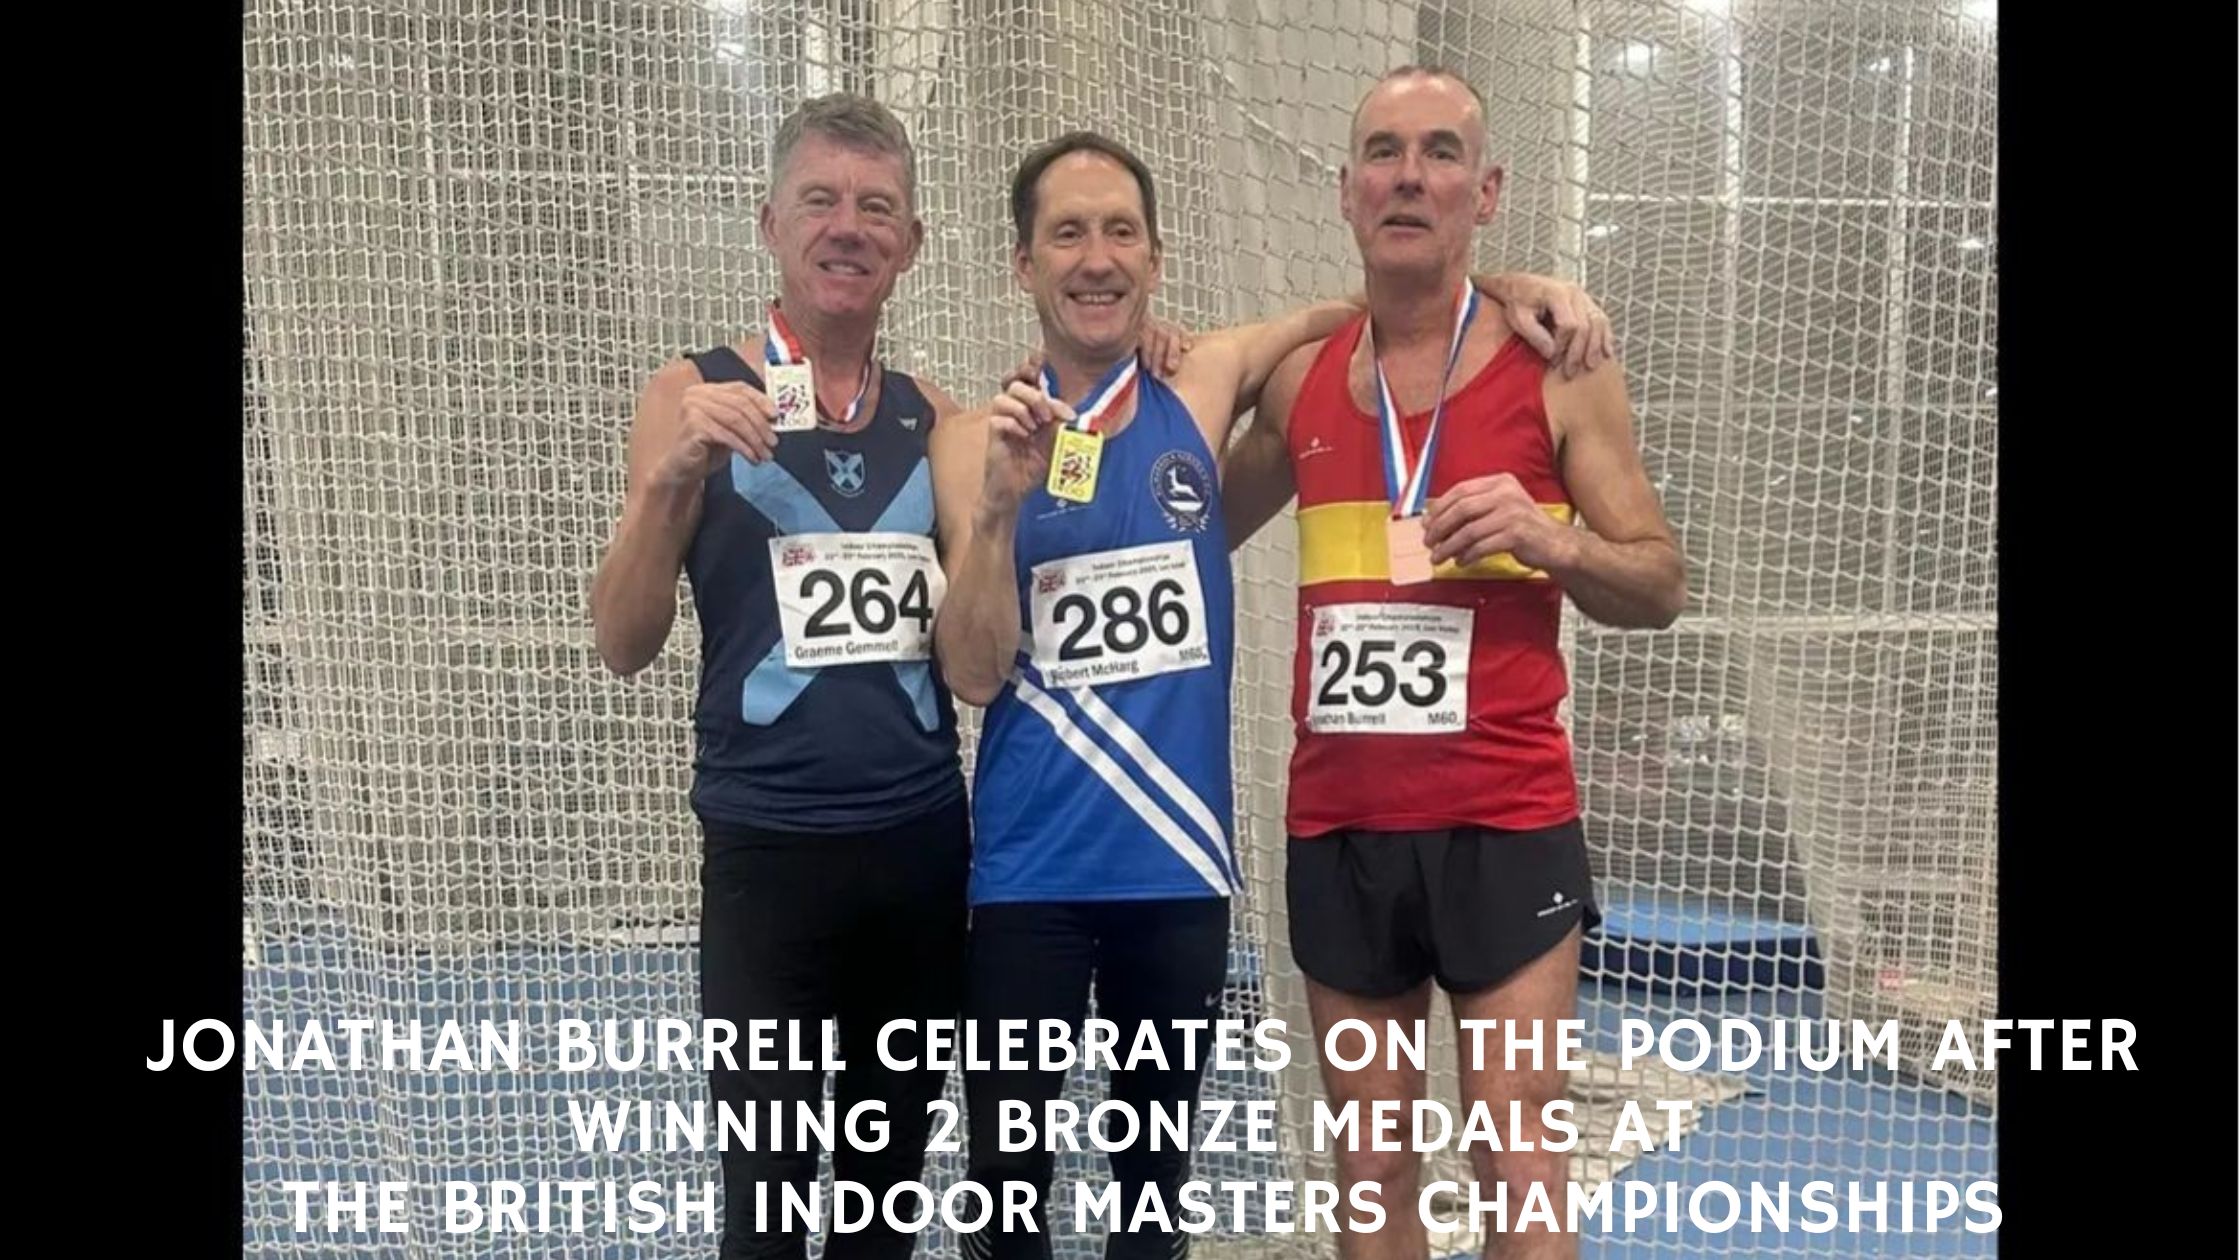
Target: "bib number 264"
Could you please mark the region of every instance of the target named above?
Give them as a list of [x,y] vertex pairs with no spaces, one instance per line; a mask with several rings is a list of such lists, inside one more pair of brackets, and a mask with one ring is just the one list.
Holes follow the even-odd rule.
[[928,660],[931,654],[931,626],[947,590],[930,538],[898,534],[785,535],[770,541],[772,564],[788,666],[798,668],[868,662]]

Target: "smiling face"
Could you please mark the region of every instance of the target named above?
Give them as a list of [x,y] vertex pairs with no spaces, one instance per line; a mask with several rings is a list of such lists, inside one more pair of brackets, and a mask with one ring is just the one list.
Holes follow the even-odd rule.
[[1441,73],[1401,73],[1377,85],[1357,108],[1348,163],[1340,176],[1341,213],[1351,227],[1364,263],[1371,272],[1391,275],[1442,274],[1458,266],[1467,269],[1474,232],[1494,217],[1503,173],[1487,161],[1485,119],[1473,94],[1464,84]]
[[908,199],[903,161],[900,157],[810,131],[790,153],[773,196],[761,210],[764,238],[777,261],[784,304],[788,310],[806,310],[831,321],[876,320],[898,277],[912,265],[923,238],[923,229]]
[[1149,225],[1140,184],[1126,166],[1103,152],[1079,151],[1065,154],[1049,164],[1035,181],[1033,215],[1029,237],[1015,249],[1015,275],[1021,288],[1033,296],[1049,347],[1092,360],[1112,359],[1129,351],[1140,337],[1148,304],[1160,276],[1160,252]]

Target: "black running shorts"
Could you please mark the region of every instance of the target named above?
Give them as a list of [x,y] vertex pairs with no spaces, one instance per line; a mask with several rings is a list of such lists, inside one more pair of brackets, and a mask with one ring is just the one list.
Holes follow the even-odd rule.
[[1293,954],[1304,974],[1328,987],[1363,998],[1398,996],[1434,977],[1449,993],[1466,993],[1494,986],[1562,941],[1576,925],[1591,930],[1600,923],[1581,825],[1576,821],[1526,833],[1467,828],[1408,833],[1341,831],[1288,842],[1287,896]]

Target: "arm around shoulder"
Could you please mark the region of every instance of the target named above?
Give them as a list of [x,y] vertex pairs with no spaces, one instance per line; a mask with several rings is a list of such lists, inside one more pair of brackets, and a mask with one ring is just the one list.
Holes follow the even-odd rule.
[[1314,346],[1337,333],[1364,310],[1366,298],[1358,294],[1354,299],[1326,301],[1302,307],[1262,322],[1225,329],[1201,339],[1184,366],[1204,366],[1216,369],[1222,378],[1215,386],[1225,397],[1233,414],[1240,415],[1255,408],[1277,373],[1303,348]]
[[1260,394],[1251,424],[1225,454],[1221,478],[1223,510],[1231,551],[1240,547],[1291,501],[1296,489],[1288,436],[1290,417],[1307,374],[1323,342],[1317,341],[1296,347],[1277,366]]

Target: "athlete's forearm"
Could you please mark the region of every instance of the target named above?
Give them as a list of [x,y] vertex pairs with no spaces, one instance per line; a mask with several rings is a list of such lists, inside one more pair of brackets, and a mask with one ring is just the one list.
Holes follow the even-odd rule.
[[1498,273],[1472,273],[1471,284],[1481,293],[1504,305],[1520,302],[1527,296],[1526,285],[1539,279],[1530,273],[1502,272]]
[[1550,568],[1550,573],[1584,615],[1601,624],[1624,629],[1661,629],[1671,626],[1683,610],[1686,597],[1685,563],[1677,549],[1665,539],[1655,538],[1620,543],[1603,539],[1586,529],[1574,530],[1575,545],[1565,563]]
[[674,624],[678,577],[698,513],[701,489],[696,485],[684,490],[650,488],[631,496],[593,582],[590,600],[596,646],[603,661],[612,672],[626,677],[643,669],[659,655]]
[[1012,673],[1020,637],[1020,610],[1014,570],[1015,510],[1007,513],[982,509],[975,512],[972,533],[953,575],[936,623],[936,651],[951,692],[968,703],[985,707],[995,699]]

